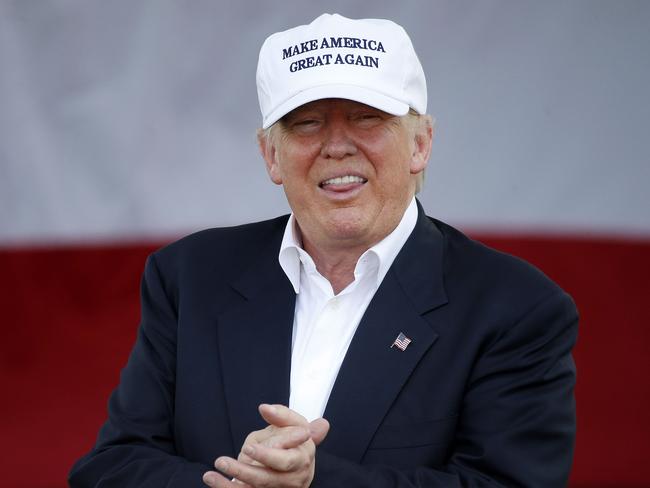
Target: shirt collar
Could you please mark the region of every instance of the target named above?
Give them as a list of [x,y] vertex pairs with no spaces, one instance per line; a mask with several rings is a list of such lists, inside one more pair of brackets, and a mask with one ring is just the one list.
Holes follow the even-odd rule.
[[[355,280],[360,269],[360,264],[366,262],[374,255],[374,259],[378,260],[376,284],[380,285],[397,255],[410,235],[416,225],[418,213],[415,196],[411,201],[397,227],[386,237],[363,253],[360,257],[355,268]],[[292,285],[296,294],[300,292],[300,271],[301,263],[308,269],[315,268],[315,264],[309,255],[302,248],[301,240],[297,232],[295,218],[293,212],[289,218],[284,233],[278,257],[279,263]]]

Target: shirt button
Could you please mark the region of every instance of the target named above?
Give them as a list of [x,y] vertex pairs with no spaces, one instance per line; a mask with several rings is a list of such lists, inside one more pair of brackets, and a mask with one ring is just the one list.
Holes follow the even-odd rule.
[[339,308],[339,301],[337,297],[331,299],[329,304],[332,309],[335,310]]

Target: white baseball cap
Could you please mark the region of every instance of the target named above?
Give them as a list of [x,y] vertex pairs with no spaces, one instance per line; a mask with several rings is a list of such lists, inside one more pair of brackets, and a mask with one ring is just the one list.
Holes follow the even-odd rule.
[[312,101],[325,98],[341,98],[356,101],[395,115],[405,115],[411,108],[422,114],[426,113],[427,91],[424,73],[409,36],[402,27],[392,21],[380,19],[350,19],[337,14],[323,14],[307,25],[303,25],[271,35],[264,42],[260,51],[256,78],[259,102],[263,118],[262,127],[267,128],[293,109]]

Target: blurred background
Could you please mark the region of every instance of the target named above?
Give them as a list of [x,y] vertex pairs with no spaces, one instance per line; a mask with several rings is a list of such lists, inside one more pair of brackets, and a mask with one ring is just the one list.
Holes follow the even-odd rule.
[[71,463],[91,447],[105,415],[105,405],[134,339],[139,316],[138,283],[147,253],[195,229],[266,219],[289,211],[281,189],[269,182],[256,146],[255,131],[261,122],[254,83],[258,50],[267,34],[309,22],[324,11],[355,17],[390,18],[406,27],[424,66],[429,88],[429,111],[438,121],[425,187],[419,198],[429,214],[458,227],[481,241],[534,262],[575,298],[583,320],[575,355],[578,368],[578,432],[572,487],[650,487],[649,353],[650,241],[650,2],[627,0],[522,1],[488,0],[276,2],[196,0],[0,0],[0,310],[0,377],[1,487],[62,488]]

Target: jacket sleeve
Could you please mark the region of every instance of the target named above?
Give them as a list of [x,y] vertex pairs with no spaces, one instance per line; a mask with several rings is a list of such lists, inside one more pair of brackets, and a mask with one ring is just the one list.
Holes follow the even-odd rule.
[[147,260],[141,287],[141,321],[136,342],[126,366],[121,373],[120,384],[110,397],[108,409],[108,419],[101,429],[96,445],[93,450],[74,465],[69,476],[70,488],[112,487],[137,488],[206,488],[201,480],[202,474],[210,468],[198,463],[192,463],[176,454],[173,431],[176,340],[176,311],[163,286],[154,255]]
[[575,432],[575,404],[573,394],[576,374],[571,352],[577,337],[577,312],[571,298],[561,291],[555,291],[534,306],[487,347],[477,359],[465,394],[452,452],[446,466],[398,469],[389,465],[365,465],[350,462],[319,450],[316,457],[316,474],[312,488],[331,488],[345,486],[360,488],[418,487],[422,488],[487,487],[562,487],[567,485],[572,460]]

